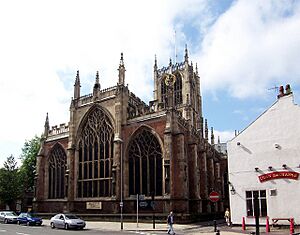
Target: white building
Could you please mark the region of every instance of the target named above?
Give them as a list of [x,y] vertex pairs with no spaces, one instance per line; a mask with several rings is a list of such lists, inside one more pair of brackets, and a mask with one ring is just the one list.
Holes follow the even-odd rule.
[[[252,123],[228,143],[228,164],[230,187],[231,192],[230,197],[231,215],[233,224],[241,224],[244,216],[246,224],[255,224],[254,212],[253,208],[254,204],[253,196],[257,193],[259,198],[260,218],[260,223],[265,224],[267,215],[270,219],[270,224],[274,218],[294,218],[296,223],[300,223],[300,183],[299,179],[300,165],[300,107],[294,103],[293,95],[290,91],[289,86],[284,95],[283,87],[281,87],[281,92],[278,96],[278,100]],[[278,220],[278,224],[288,224],[288,221]]]

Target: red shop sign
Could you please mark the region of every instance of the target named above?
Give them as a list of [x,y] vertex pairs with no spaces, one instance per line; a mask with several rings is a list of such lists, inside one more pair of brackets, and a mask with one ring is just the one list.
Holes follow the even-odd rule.
[[266,174],[265,174],[258,176],[260,182],[263,182],[276,179],[285,179],[283,178],[297,180],[299,176],[299,174],[298,172],[288,171],[279,171],[277,172],[273,172]]

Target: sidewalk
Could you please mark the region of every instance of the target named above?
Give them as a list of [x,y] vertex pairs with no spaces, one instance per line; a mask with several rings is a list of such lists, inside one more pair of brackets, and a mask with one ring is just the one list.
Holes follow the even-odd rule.
[[[200,223],[196,224],[174,224],[174,228],[177,234],[200,235],[215,235],[214,227],[205,223]],[[131,231],[136,232],[134,231],[147,232],[157,232],[162,233],[167,231],[167,225],[163,223],[155,223],[155,230],[152,223],[138,223],[140,224],[129,222],[123,222],[123,231]],[[86,229],[98,230],[107,231],[121,231],[121,226],[120,222],[93,221],[86,221]],[[220,235],[240,235],[249,234],[255,230],[254,226],[244,231],[242,231],[241,227],[228,227],[222,224],[218,224],[218,228],[220,231]],[[273,230],[269,233],[265,233],[265,228],[261,227],[260,230],[260,234],[277,235],[289,235],[289,229],[281,229]],[[46,226],[50,226],[50,220],[43,220],[43,224]]]

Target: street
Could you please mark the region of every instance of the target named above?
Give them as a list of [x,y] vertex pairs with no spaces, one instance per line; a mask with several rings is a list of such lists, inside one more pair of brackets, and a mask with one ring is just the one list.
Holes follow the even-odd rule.
[[21,226],[14,224],[0,224],[0,235],[42,235],[40,234],[47,235],[77,235],[81,234],[94,235],[104,235],[121,234],[125,235],[140,234],[156,235],[161,234],[165,234],[165,232],[153,231],[154,232],[132,231],[122,231],[124,232],[118,231],[102,231],[98,229],[96,230],[93,229],[75,230],[53,229],[49,228],[51,227],[47,225],[37,226]]

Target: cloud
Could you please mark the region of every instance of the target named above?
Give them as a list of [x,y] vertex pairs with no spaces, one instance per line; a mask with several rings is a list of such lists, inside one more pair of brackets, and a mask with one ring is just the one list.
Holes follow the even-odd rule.
[[[234,138],[235,134],[235,132],[230,130],[221,131],[219,130],[214,130],[216,129],[213,130],[214,136],[214,140],[216,144],[218,142],[218,138],[220,138],[220,142],[223,143],[225,143],[233,138]],[[210,128],[208,132],[209,142],[211,142],[211,130]]]
[[288,83],[300,85],[300,70],[298,64],[300,57],[300,36],[299,32],[300,18],[300,1],[268,0],[264,1],[256,0],[241,0],[235,2],[231,7],[218,18],[205,36],[201,44],[198,55],[200,63],[199,69],[202,80],[202,89],[206,89],[215,91],[225,89],[233,96],[239,98],[245,98],[266,94],[266,89],[276,84],[280,85]]
[[0,2],[0,23],[1,27],[0,50],[0,61],[1,65],[0,78],[0,98],[2,102],[0,121],[2,125],[0,136],[0,161],[12,154],[19,157],[24,141],[42,133],[46,114],[49,113],[50,125],[58,125],[69,120],[69,107],[71,98],[73,94],[73,86],[77,70],[80,71],[82,90],[82,95],[91,93],[96,73],[99,69],[101,87],[105,88],[116,85],[118,78],[118,68],[121,52],[125,53],[126,81],[129,85],[130,90],[143,99],[148,100],[152,99],[154,54],[157,54],[158,62],[160,66],[168,64],[169,58],[174,55],[174,29],[178,26],[178,43],[182,43],[185,39],[182,29],[175,22],[191,21],[206,7],[206,0],[190,0],[186,1],[174,0],[155,0],[151,1],[131,0],[126,1],[114,0],[104,2],[95,0],[83,1],[55,1],[43,2],[36,0],[20,1],[13,0]]

